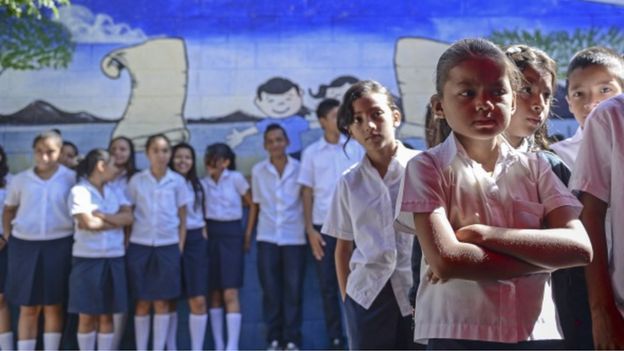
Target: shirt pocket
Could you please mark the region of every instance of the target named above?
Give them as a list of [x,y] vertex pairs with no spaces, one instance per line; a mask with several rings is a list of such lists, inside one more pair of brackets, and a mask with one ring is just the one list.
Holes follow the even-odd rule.
[[542,228],[542,219],[543,221],[545,207],[541,204],[537,202],[518,200],[512,200],[512,216],[514,219],[514,228],[523,229],[538,229]]

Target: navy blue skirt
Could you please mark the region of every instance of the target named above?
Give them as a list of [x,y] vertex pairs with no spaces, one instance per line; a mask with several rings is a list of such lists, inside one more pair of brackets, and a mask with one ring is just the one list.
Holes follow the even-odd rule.
[[7,274],[7,264],[8,257],[7,253],[8,249],[8,243],[0,252],[0,294],[3,294],[5,289],[6,278]]
[[220,290],[232,288],[241,288],[243,284],[244,262],[244,235],[241,220],[231,221],[222,221],[208,220],[207,225],[209,240],[209,247],[211,290]]
[[68,278],[71,265],[71,254],[73,239],[71,236],[65,238],[37,241],[23,240],[16,237],[11,237],[8,249],[7,276],[5,289],[5,295],[10,303],[22,306],[53,305],[64,303],[67,297]]
[[183,289],[185,297],[205,296],[208,292],[208,269],[209,265],[208,254],[208,242],[203,236],[203,228],[198,229],[188,230],[187,232],[184,250],[182,257]]
[[92,315],[110,314],[123,312],[127,312],[127,283],[124,257],[108,258],[90,258],[74,257],[71,271],[69,279],[69,300],[68,311],[71,313],[80,313]]
[[127,249],[126,260],[127,275],[132,298],[149,301],[174,299],[179,297],[181,293],[181,257],[178,244],[154,247],[131,243]]

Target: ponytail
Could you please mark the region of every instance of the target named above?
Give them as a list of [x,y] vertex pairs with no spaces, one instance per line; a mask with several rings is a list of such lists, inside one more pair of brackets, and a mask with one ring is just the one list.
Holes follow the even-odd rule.
[[91,150],[78,164],[76,168],[76,178],[78,182],[83,178],[88,178],[93,172],[99,161],[109,162],[111,158],[109,152],[104,149],[98,148]]

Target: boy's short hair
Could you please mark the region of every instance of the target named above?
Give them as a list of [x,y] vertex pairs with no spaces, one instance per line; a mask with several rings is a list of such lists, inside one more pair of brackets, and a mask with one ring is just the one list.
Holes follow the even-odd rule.
[[568,66],[566,76],[566,92],[569,87],[569,78],[572,72],[577,69],[582,69],[594,65],[602,66],[610,71],[614,76],[620,85],[621,88],[624,89],[624,60],[621,55],[611,49],[604,47],[595,46],[581,50],[573,56]]
[[273,131],[274,130],[281,130],[286,140],[289,141],[289,139],[286,131],[280,124],[274,123],[270,123],[265,130],[263,137],[265,139],[269,132]]
[[327,116],[331,110],[340,106],[340,102],[338,100],[329,98],[328,99],[324,99],[318,106],[316,110],[316,114],[318,119],[323,118],[327,117]]

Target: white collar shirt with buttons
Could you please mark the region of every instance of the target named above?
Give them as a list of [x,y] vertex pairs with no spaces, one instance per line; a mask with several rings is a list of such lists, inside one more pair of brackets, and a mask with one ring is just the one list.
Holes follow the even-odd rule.
[[551,149],[561,158],[568,167],[568,168],[573,169],[583,138],[583,131],[579,126],[573,136],[569,138],[563,140],[550,145]]
[[[414,232],[413,213],[428,213],[436,211],[445,214],[454,230],[477,223],[506,228],[542,228],[544,218],[551,211],[562,206],[571,206],[580,213],[581,205],[551,170],[550,165],[534,153],[525,154],[514,150],[503,141],[500,146],[500,154],[491,175],[484,170],[481,165],[470,158],[452,133],[443,144],[422,153],[408,164],[399,199],[396,227]],[[424,276],[429,264],[423,258],[421,265],[421,281],[416,299],[415,330],[415,340],[423,341],[432,338],[449,338],[512,343],[531,340],[561,339],[550,284],[550,273],[532,274],[508,280],[490,281],[474,281],[459,279],[452,279],[440,284],[433,284]]]
[[260,162],[252,168],[252,194],[253,202],[259,205],[259,214],[257,228],[257,240],[280,245],[305,245],[303,207],[300,194],[301,186],[297,181],[299,169],[299,162],[289,156],[283,173],[280,177],[275,167],[268,159]]
[[[191,182],[186,180],[187,193],[189,197],[187,201],[187,209],[186,226],[187,230],[193,230],[200,229],[205,227],[204,212],[204,207],[201,203],[201,197],[199,197],[200,200],[198,204],[196,201],[196,193]],[[202,185],[200,181],[200,186],[203,187],[203,183]],[[204,190],[204,197],[205,195],[205,188]]]
[[328,211],[331,199],[337,183],[342,173],[362,158],[364,154],[362,147],[356,141],[351,141],[345,145],[346,137],[341,135],[338,143],[334,144],[328,143],[323,137],[306,148],[302,153],[301,164],[298,181],[302,185],[312,188],[313,192],[313,203],[312,220],[314,225],[322,225]]
[[33,167],[16,175],[8,186],[5,202],[5,206],[18,206],[17,212],[12,224],[12,235],[23,240],[52,240],[67,237],[73,235],[73,220],[67,207],[67,198],[71,188],[75,183],[76,173],[59,164],[58,170],[49,179],[45,180],[36,175]]
[[[4,204],[7,192],[7,189],[9,184],[13,177],[10,173],[5,176],[5,186],[1,188],[0,189],[0,213],[2,213],[3,212]],[[0,235],[4,234],[3,233],[3,226],[0,225]]]
[[[105,183],[102,194],[88,180],[82,180],[71,189],[68,201],[70,212],[72,216],[86,213],[90,214],[96,211],[111,215],[118,213],[122,206],[130,206],[129,202],[121,192]],[[80,257],[98,258],[111,257],[121,257],[125,253],[123,228],[116,228],[99,231],[93,231],[79,228],[77,219],[75,222],[74,243],[72,252],[73,256]]]
[[407,162],[419,152],[408,149],[399,143],[398,149],[388,168],[386,175],[382,178],[366,156],[357,164],[344,173],[337,185],[322,232],[342,240],[354,241],[355,246],[349,263],[350,271],[347,281],[346,293],[356,302],[366,309],[370,307],[385,285],[390,281],[397,303],[403,316],[411,314],[411,307],[408,297],[408,292],[412,285],[411,258],[413,235],[400,232],[393,228],[394,210],[401,180]]
[[163,177],[158,182],[148,168],[134,175],[128,185],[129,200],[134,206],[134,221],[130,238],[130,242],[147,246],[162,246],[175,244],[179,242],[179,228],[180,222],[177,209],[188,204],[189,197],[185,179],[178,174],[168,169]]
[[249,184],[242,174],[236,171],[226,170],[222,171],[222,174],[216,183],[209,175],[201,180],[206,192],[206,202],[205,215],[207,219],[221,221],[228,221],[239,220],[243,217],[242,202],[242,197],[250,188]]

